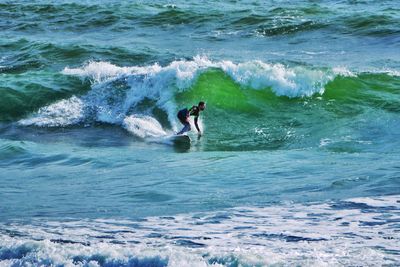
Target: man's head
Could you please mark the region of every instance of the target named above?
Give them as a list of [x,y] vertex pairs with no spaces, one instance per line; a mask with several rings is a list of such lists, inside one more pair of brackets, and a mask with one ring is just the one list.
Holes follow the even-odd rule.
[[205,102],[201,101],[200,101],[198,105],[199,108],[202,112],[206,107],[206,106]]

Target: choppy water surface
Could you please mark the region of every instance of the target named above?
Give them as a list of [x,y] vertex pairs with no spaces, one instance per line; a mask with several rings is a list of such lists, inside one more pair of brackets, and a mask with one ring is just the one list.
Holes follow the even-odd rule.
[[[190,266],[350,266],[354,265],[395,266],[400,262],[399,232],[400,172],[399,160],[400,144],[400,11],[398,1],[233,1],[224,3],[212,1],[140,1],[128,3],[113,1],[0,1],[0,265],[9,266]],[[192,145],[173,144],[168,137],[181,128],[175,114],[180,108],[194,105],[200,100],[207,101],[207,108],[200,118],[204,134],[200,140],[191,132]]]

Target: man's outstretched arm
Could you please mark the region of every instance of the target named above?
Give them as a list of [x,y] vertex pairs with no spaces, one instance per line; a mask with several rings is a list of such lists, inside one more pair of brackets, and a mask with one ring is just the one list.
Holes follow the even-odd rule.
[[195,117],[194,120],[195,126],[199,134],[201,134],[201,131],[198,125],[198,117]]

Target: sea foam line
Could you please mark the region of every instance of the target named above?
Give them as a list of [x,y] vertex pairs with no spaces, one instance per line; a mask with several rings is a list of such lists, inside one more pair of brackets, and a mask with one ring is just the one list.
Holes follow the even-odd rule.
[[18,223],[0,224],[0,263],[22,265],[32,263],[63,264],[69,266],[96,266],[105,264],[127,266],[133,262],[138,262],[137,266],[221,266],[230,266],[234,263],[244,266],[264,266],[276,264],[280,266],[345,266],[356,265],[362,262],[372,266],[393,265],[400,261],[400,239],[397,233],[400,207],[399,195],[385,197],[369,197],[322,203],[298,204],[290,203],[264,207],[241,207],[213,212],[194,213],[160,217],[149,217],[138,220],[114,220],[108,219],[55,221],[35,220],[28,224]]

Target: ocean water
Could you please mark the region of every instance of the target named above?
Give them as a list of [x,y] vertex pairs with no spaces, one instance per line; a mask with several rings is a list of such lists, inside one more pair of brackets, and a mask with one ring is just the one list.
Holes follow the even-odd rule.
[[[323,266],[400,266],[400,2],[359,0],[291,1],[90,1],[62,0],[0,1],[0,266]],[[190,145],[172,142],[170,136],[182,128],[176,116],[178,110],[204,100],[208,106],[199,119],[204,133],[200,139],[192,129]]]

